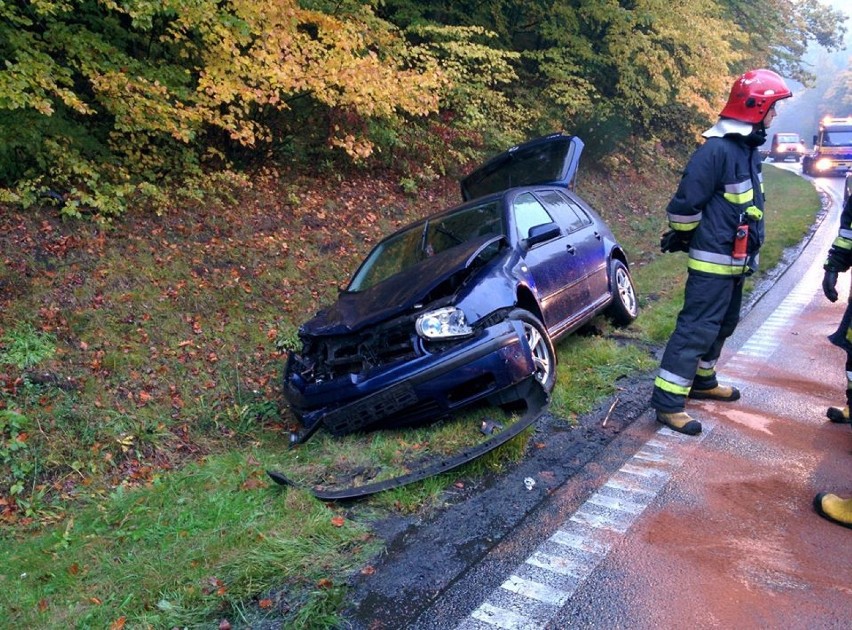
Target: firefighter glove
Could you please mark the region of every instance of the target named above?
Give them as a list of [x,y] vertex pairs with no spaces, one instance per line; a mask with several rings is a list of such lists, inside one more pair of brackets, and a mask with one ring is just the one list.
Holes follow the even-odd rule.
[[832,247],[829,251],[826,261],[823,267],[826,271],[845,272],[850,266],[849,258],[851,254],[846,251],[836,247]]
[[838,275],[836,271],[826,270],[823,278],[822,287],[825,297],[832,302],[836,302],[838,298],[838,294],[836,289],[837,277]]
[[688,252],[690,243],[692,236],[692,232],[685,232],[674,230],[669,230],[662,235],[660,241],[660,248],[662,253],[677,252]]

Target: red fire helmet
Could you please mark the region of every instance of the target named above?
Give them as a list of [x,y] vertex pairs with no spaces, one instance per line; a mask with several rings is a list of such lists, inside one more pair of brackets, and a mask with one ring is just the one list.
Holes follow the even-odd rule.
[[792,96],[792,92],[781,77],[775,72],[765,69],[755,69],[747,72],[740,76],[734,83],[727,103],[721,112],[719,116],[753,124],[758,123],[763,120],[770,108],[778,101]]

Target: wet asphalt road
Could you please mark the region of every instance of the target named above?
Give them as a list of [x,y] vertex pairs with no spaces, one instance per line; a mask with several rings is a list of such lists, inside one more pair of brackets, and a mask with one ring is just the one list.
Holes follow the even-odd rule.
[[[615,408],[607,418],[610,400],[572,429],[546,415],[539,422],[529,457],[505,475],[446,498],[452,505],[428,523],[402,519],[386,522],[379,530],[388,542],[388,553],[375,561],[375,574],[354,578],[354,594],[345,624],[351,628],[649,628],[691,627],[852,628],[852,532],[819,518],[810,507],[814,493],[827,490],[852,496],[852,430],[826,422],[825,408],[844,404],[844,353],[826,341],[842,315],[849,280],[843,275],[841,301],[832,305],[821,295],[822,261],[837,229],[842,180],[819,180],[829,201],[823,222],[768,292],[759,291],[719,361],[719,373],[740,388],[744,396],[736,403],[690,402],[688,410],[706,425],[702,437],[688,438],[659,427],[647,407],[653,375],[622,380]],[[537,484],[528,491],[522,481],[530,476]]]

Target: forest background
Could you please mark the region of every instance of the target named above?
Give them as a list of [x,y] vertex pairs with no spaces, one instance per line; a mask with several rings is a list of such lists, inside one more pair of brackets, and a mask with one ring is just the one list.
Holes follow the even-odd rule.
[[[581,136],[586,144],[578,186],[627,245],[635,270],[655,262],[664,206],[686,157],[722,106],[734,77],[752,67],[771,67],[790,81],[798,98],[812,99],[809,116],[796,119],[808,139],[820,115],[852,113],[852,78],[843,49],[845,15],[819,0],[622,0],[490,2],[169,0],[0,2],[0,405],[0,563],[0,608],[20,627],[168,627],[247,617],[247,603],[296,627],[333,627],[345,592],[341,579],[375,550],[367,516],[324,506],[299,493],[273,494],[262,471],[285,449],[290,419],[278,393],[284,354],[295,342],[297,325],[329,299],[370,246],[396,226],[459,201],[457,179],[477,162],[526,138],[561,130]],[[436,485],[382,498],[366,510],[422,511],[449,481],[440,478]],[[659,275],[640,287],[644,323],[667,296]],[[583,341],[570,341],[572,354],[605,367],[603,381],[622,369],[623,355],[584,355]],[[561,413],[570,419],[603,390],[596,383],[570,395]],[[424,448],[426,437],[391,438],[390,457]],[[659,319],[670,324],[677,299]],[[630,364],[649,367],[645,353]],[[560,372],[573,368],[561,355]]]
[[[160,211],[228,184],[249,183],[256,168],[338,172],[351,168],[388,170],[405,187],[464,168],[471,160],[529,137],[564,129],[583,137],[593,158],[618,158],[626,148],[683,147],[713,118],[736,75],[751,67],[768,67],[803,85],[813,84],[816,69],[802,62],[809,45],[840,49],[845,31],[845,15],[818,0],[696,0],[580,1],[412,2],[405,0],[276,1],[267,3],[234,0],[100,1],[0,2],[0,200],[28,207],[52,199],[66,216],[91,215],[104,221],[145,203]],[[852,81],[846,71],[836,78],[832,98],[843,105],[852,103]]]

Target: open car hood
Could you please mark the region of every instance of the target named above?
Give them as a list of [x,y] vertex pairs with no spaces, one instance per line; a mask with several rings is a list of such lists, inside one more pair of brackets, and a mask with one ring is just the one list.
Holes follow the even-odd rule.
[[489,160],[461,181],[462,198],[466,201],[514,187],[534,185],[560,185],[573,190],[579,160],[584,144],[578,137],[555,133],[513,147]]
[[313,336],[347,334],[384,320],[408,310],[426,298],[440,285],[457,273],[466,270],[471,271],[479,266],[474,264],[485,249],[505,237],[488,235],[481,238],[464,243],[423,260],[404,271],[366,290],[357,292],[342,291],[336,302],[328,308],[320,311],[301,327],[302,332]]

